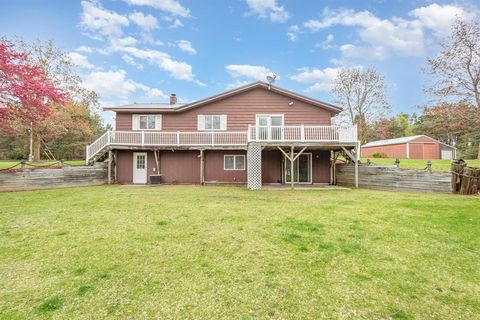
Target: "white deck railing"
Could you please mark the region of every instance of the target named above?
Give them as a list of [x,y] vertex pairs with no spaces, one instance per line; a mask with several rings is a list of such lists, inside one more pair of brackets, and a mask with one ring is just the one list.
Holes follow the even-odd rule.
[[282,142],[286,141],[293,142],[332,142],[353,143],[357,142],[357,126],[290,126],[255,126],[249,125],[249,141],[262,142]]
[[256,126],[250,125],[247,132],[211,131],[213,132],[186,132],[176,131],[172,132],[132,131],[109,131],[104,134],[87,147],[86,152],[86,160],[87,162],[108,145],[125,146],[217,146],[238,146],[244,147],[250,142],[324,142],[357,143],[357,131],[356,126]]
[[132,131],[131,131],[108,131],[86,148],[86,159],[87,163],[92,157],[108,145],[127,146],[246,146],[248,142],[248,132],[219,132],[215,131],[207,132],[183,132],[179,131],[171,132]]

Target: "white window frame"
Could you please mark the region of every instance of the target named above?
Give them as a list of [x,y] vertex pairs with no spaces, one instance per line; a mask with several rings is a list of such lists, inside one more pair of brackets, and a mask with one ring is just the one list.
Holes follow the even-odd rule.
[[[241,154],[227,154],[225,155],[224,156],[224,170],[227,171],[245,171],[246,169],[246,160],[245,155]],[[231,157],[229,156],[234,157],[233,168],[234,169],[228,169],[225,167],[226,163],[226,157]],[[243,169],[237,169],[236,167],[237,161],[237,157],[239,157],[243,158]]]
[[[259,117],[270,117],[269,124],[266,126],[270,127],[272,126],[271,123],[271,117],[281,117],[282,119],[282,123],[281,125],[283,128],[284,124],[284,114],[256,114],[256,126],[259,126]],[[273,127],[277,127],[279,126],[275,126]]]
[[[227,129],[227,115],[219,114],[211,114],[209,115],[198,115],[198,117],[203,117],[203,128],[200,127],[200,119],[197,119],[198,123],[197,124],[197,129],[200,131],[206,131],[210,132],[211,131],[226,131]],[[207,117],[215,117],[219,117],[219,121],[220,127],[217,129],[213,128],[211,129],[207,129],[206,126],[206,121]],[[222,118],[224,118],[225,124],[224,123],[224,128],[222,128]],[[212,127],[213,125],[213,118],[212,119]]]
[[[132,114],[132,130],[135,131],[158,131],[162,130],[162,115],[160,114]],[[140,117],[145,117],[143,116],[150,117],[155,117],[155,128],[153,129],[141,129],[140,126],[141,120],[140,122]],[[137,117],[138,119],[138,128],[136,128],[135,122]]]
[[[256,131],[255,129],[256,135],[256,140],[260,140],[260,139],[259,134],[261,130],[259,129],[262,128],[266,128],[267,130],[267,139],[261,139],[261,140],[272,141],[284,140],[284,130],[280,129],[281,131],[281,135],[280,139],[271,139],[272,133],[272,128],[280,128],[284,128],[284,121],[285,119],[284,114],[256,114]],[[272,126],[271,123],[271,118],[274,117],[281,117],[282,121],[280,126]],[[261,118],[262,117],[267,117],[269,118],[268,123],[266,126],[262,125],[261,127],[259,123],[259,118]]]

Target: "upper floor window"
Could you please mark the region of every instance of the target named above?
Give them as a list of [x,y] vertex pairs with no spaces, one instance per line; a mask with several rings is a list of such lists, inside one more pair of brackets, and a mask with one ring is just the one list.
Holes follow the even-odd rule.
[[227,128],[227,116],[225,115],[198,115],[198,127],[197,125],[198,130],[226,130]]
[[132,115],[132,126],[133,130],[161,130],[161,115]]

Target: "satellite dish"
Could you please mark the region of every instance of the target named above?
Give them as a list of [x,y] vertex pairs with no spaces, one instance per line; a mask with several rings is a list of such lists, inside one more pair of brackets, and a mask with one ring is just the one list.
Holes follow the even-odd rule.
[[277,76],[275,75],[271,76],[269,75],[266,77],[269,84],[272,84],[275,80]]

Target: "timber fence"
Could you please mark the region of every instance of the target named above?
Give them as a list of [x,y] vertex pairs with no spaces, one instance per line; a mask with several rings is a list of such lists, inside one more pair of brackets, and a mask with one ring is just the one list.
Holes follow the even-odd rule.
[[24,162],[19,169],[16,169],[17,165],[11,168],[0,170],[0,191],[13,191],[43,189],[66,187],[98,185],[107,183],[107,166],[102,163],[97,163],[93,166],[69,166],[60,161],[57,163],[50,163],[47,165],[26,165]]
[[[401,169],[394,165],[390,166],[379,166],[375,165],[361,164],[358,169],[359,171],[359,187],[380,190],[403,191],[430,192],[449,193],[452,191],[451,186],[451,173],[447,172],[432,172],[429,166],[424,170]],[[351,187],[355,185],[355,169],[354,165],[348,164],[337,165],[337,175],[336,180],[338,185]]]

